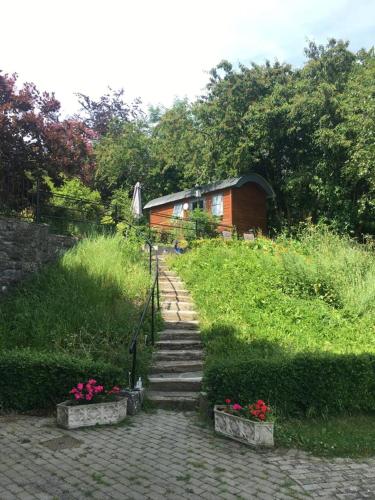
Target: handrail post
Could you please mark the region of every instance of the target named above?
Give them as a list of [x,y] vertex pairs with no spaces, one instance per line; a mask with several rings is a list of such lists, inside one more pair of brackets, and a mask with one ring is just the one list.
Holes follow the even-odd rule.
[[154,304],[155,286],[153,286],[152,294],[151,311],[151,342],[153,347],[154,345],[154,339],[155,323],[155,319],[154,317],[155,313],[154,308]]
[[158,256],[156,253],[156,278],[157,296],[157,309],[159,312],[160,308],[160,299],[159,280],[159,265]]
[[39,223],[40,221],[40,179],[38,175],[36,183],[37,190],[36,197],[36,223]]
[[151,275],[152,271],[152,246],[153,245],[149,244],[149,272]]
[[136,380],[135,382],[136,376],[136,365],[137,347],[137,340],[135,340],[133,348],[132,370],[131,373],[131,389],[133,389],[135,388]]

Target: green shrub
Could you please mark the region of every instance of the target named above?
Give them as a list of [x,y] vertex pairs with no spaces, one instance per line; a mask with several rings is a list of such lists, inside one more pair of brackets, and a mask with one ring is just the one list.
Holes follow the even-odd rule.
[[68,399],[70,389],[79,382],[93,377],[105,386],[111,387],[116,384],[124,384],[126,381],[123,370],[102,362],[95,362],[86,358],[79,358],[61,353],[42,353],[29,350],[15,350],[0,352],[0,377],[1,381],[0,398],[0,409],[6,410],[10,409],[20,411],[51,408],[57,403]]
[[300,354],[294,357],[277,357],[269,359],[256,358],[251,360],[218,359],[210,363],[205,372],[204,384],[210,400],[214,403],[223,403],[227,397],[245,404],[260,398],[271,402],[279,414],[290,416],[321,414],[325,415],[346,412],[354,414],[371,411],[375,411],[375,355],[322,355]]
[[194,238],[213,238],[218,236],[217,227],[218,222],[219,222],[218,218],[213,216],[208,212],[198,208],[197,208],[192,211],[190,216],[190,220],[195,227],[195,231]]
[[[42,202],[40,214],[41,221],[49,223],[50,230],[60,233],[65,233],[78,235],[91,234],[100,228],[101,219],[105,213],[105,209],[98,191],[92,190],[86,186],[77,178],[69,179],[61,175],[62,185],[56,188],[50,180],[46,179],[53,196],[45,203]],[[103,232],[111,228],[102,228]]]

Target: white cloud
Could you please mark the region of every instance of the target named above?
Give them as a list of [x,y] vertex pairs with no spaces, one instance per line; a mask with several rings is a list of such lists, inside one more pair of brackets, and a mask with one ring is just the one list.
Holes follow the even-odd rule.
[[194,98],[207,82],[207,71],[223,59],[248,63],[252,60],[260,62],[266,58],[300,63],[303,59],[303,47],[308,36],[324,43],[329,36],[348,38],[353,41],[354,48],[364,45],[369,46],[372,22],[375,16],[375,2],[368,0],[349,1],[345,0],[233,0],[229,3],[221,0],[140,0],[136,2],[125,0],[53,0],[19,0],[2,4],[2,17],[8,21],[2,23],[0,34],[1,57],[0,68],[8,72],[18,71],[22,80],[34,81],[40,89],[54,90],[68,112],[75,112],[77,105],[74,92],[81,92],[97,97],[105,92],[107,85],[117,88],[124,87],[130,99],[140,95],[144,103],[161,103],[169,105],[177,95]]

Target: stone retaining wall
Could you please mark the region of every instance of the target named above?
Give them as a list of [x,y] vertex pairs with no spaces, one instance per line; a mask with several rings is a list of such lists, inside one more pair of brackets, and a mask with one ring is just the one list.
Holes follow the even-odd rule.
[[16,283],[22,279],[28,274],[37,271],[45,264],[54,260],[60,255],[75,244],[77,239],[73,237],[50,234],[48,225],[28,222],[13,218],[0,217],[0,293],[6,291],[10,285]]

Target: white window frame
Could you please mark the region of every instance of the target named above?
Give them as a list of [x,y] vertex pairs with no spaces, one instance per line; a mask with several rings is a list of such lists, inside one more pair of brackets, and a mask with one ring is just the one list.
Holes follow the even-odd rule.
[[223,216],[224,212],[223,203],[223,195],[222,193],[218,193],[214,195],[212,195],[211,204],[211,211],[212,215],[217,216]]
[[173,217],[179,218],[183,218],[183,203],[175,203],[173,209]]

